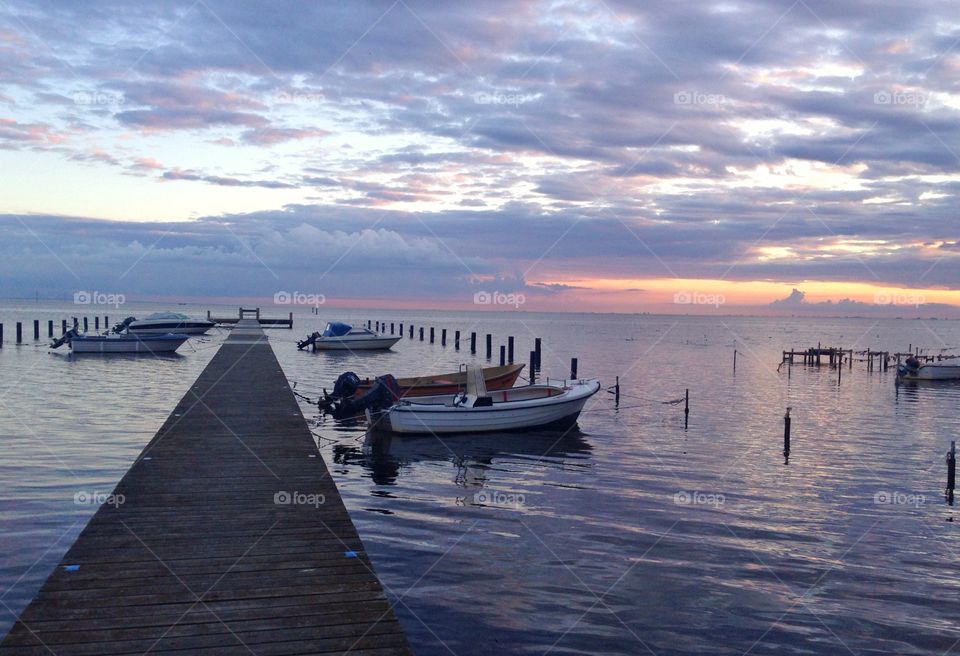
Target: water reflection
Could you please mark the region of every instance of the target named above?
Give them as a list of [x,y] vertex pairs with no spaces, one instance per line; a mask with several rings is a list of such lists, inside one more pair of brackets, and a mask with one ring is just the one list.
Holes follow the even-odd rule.
[[403,467],[420,462],[451,462],[455,471],[454,480],[458,486],[466,488],[482,487],[486,479],[485,471],[498,458],[506,456],[518,456],[536,460],[547,459],[554,461],[576,456],[582,458],[588,456],[593,451],[586,434],[576,427],[561,434],[555,431],[484,433],[437,437],[433,436],[398,436],[382,431],[367,431],[362,445],[343,443],[333,445],[333,461],[338,464],[361,466],[369,477],[378,485],[395,485]]

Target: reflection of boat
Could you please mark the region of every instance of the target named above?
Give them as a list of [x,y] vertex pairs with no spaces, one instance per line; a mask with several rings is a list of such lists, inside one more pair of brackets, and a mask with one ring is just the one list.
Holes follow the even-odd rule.
[[402,400],[389,408],[386,413],[386,428],[397,433],[430,433],[435,434],[468,433],[519,430],[543,427],[566,427],[574,424],[587,400],[599,390],[600,384],[597,379],[565,381],[560,385],[550,384],[537,384],[503,390],[486,391],[480,368],[467,366],[467,392],[449,396],[419,397],[416,401]]
[[184,314],[169,312],[153,313],[142,320],[130,316],[112,329],[116,333],[126,332],[138,334],[163,334],[174,333],[192,335],[203,335],[216,324],[214,322],[204,319],[193,319]]
[[[416,377],[396,378],[401,397],[420,397],[425,396],[454,394],[465,389],[466,385],[466,371],[460,372]],[[511,364],[502,366],[488,367],[482,369],[486,389],[491,390],[507,389],[512,388],[525,365],[521,364]],[[371,388],[375,381],[368,378],[360,381],[354,396],[360,396]]]
[[185,334],[144,335],[124,334],[88,335],[79,333],[76,328],[72,328],[51,344],[51,348],[58,348],[64,344],[68,344],[74,353],[170,353],[176,351],[190,336]]
[[390,336],[382,335],[364,327],[354,327],[349,324],[337,322],[329,322],[322,333],[316,332],[298,343],[298,349],[302,349],[308,346],[322,350],[360,350],[389,349],[400,340],[400,336]]
[[915,357],[910,357],[899,366],[897,376],[898,380],[925,380],[929,381],[942,380],[960,380],[960,357],[950,358],[934,362],[923,364]]

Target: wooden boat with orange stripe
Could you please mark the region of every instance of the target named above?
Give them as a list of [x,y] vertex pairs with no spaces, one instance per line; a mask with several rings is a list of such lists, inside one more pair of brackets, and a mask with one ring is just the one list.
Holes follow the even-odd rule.
[[[407,378],[397,378],[396,382],[399,388],[401,398],[441,395],[451,395],[465,390],[467,377],[465,370],[460,372]],[[510,364],[502,366],[488,367],[482,370],[487,390],[501,390],[513,387],[525,365],[521,364]],[[373,379],[368,378],[361,380],[354,397],[358,397],[368,392],[374,383]]]

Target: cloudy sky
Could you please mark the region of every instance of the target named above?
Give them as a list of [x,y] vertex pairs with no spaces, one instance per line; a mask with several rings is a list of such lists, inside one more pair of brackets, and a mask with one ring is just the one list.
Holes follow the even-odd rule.
[[849,300],[882,304],[960,304],[960,234],[956,198],[960,188],[960,16],[951,2],[809,1],[491,2],[445,3],[413,1],[350,3],[216,1],[55,3],[2,0],[0,4],[0,296],[60,295],[80,288],[125,294],[129,297],[269,297],[280,290],[322,294],[328,301],[471,307],[477,292],[522,295],[528,309],[652,311],[724,304],[783,307]]

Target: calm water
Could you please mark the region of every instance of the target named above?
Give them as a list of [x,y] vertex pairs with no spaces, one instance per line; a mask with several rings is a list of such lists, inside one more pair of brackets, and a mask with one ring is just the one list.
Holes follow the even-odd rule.
[[[365,375],[452,371],[470,359],[467,334],[476,329],[481,362],[485,332],[494,333],[494,351],[515,334],[518,361],[526,362],[534,337],[543,337],[543,374],[564,377],[572,355],[580,358],[580,374],[624,386],[619,410],[608,393],[594,396],[576,431],[477,438],[410,438],[370,441],[361,426],[341,425],[302,404],[361,536],[418,653],[807,654],[875,653],[944,654],[960,637],[960,583],[955,564],[960,549],[953,509],[944,502],[945,452],[960,433],[960,385],[894,387],[894,371],[869,373],[862,362],[838,375],[827,367],[777,372],[781,349],[825,342],[859,349],[960,348],[960,323],[944,322],[569,315],[324,311],[322,316],[298,315],[296,331],[270,331],[273,347],[296,389],[313,397],[346,369]],[[0,561],[0,630],[27,603],[96,507],[74,502],[77,492],[108,492],[213,354],[220,337],[215,335],[173,358],[70,358],[30,345],[14,348],[12,321],[77,314],[76,307],[6,303],[0,310],[8,341],[0,353],[0,523],[4,535]],[[368,318],[437,326],[437,344],[404,339],[390,352],[359,356],[296,352],[294,340],[333,318],[357,321]],[[793,440],[788,462],[783,455],[783,413],[792,406]],[[690,388],[691,421],[685,430],[682,406],[663,403],[681,397]],[[128,306],[110,315],[143,314],[158,309]],[[453,350],[454,329],[464,331],[461,352]],[[440,347],[440,327],[448,327],[448,346]],[[200,308],[173,308],[201,315]]]

